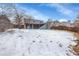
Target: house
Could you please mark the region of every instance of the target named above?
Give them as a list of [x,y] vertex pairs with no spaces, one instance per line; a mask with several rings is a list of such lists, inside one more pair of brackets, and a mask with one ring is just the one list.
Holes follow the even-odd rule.
[[10,21],[6,15],[0,15],[0,32],[4,32],[4,31],[13,27],[13,26]]
[[[29,19],[23,18],[20,22],[20,28],[31,29],[39,29],[43,24],[44,26],[44,22],[40,20],[33,19]],[[18,26],[18,20],[17,20],[13,23],[15,28],[18,28],[19,24]]]

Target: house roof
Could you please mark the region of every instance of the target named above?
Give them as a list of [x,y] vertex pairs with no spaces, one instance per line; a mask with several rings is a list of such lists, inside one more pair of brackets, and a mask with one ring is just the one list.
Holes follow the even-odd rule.
[[10,21],[6,15],[0,15],[0,20],[7,20],[9,23]]
[[[28,24],[30,23],[31,24],[44,24],[44,22],[40,20],[32,19],[27,19],[25,18],[21,20],[21,24],[25,23],[24,22]],[[19,23],[18,22],[17,19],[14,23],[15,24]]]

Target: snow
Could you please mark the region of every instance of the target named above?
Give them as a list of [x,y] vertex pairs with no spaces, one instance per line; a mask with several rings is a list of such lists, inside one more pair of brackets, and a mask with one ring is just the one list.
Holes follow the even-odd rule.
[[51,30],[40,30],[26,29],[13,29],[11,32],[9,31],[2,33],[0,33],[0,55],[5,56],[66,56],[70,55],[70,56],[74,54],[71,52],[70,53],[71,48],[70,50],[69,45],[71,45],[75,44],[74,42],[75,38],[73,34],[68,32],[63,31]]

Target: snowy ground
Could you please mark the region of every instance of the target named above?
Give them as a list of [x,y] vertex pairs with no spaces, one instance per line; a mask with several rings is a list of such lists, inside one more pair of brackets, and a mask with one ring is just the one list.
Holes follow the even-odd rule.
[[3,55],[10,56],[12,55],[13,56],[17,55],[15,56],[23,56],[27,55],[31,56],[29,55],[34,56],[41,56],[39,55],[44,56],[49,56],[47,55],[52,56],[62,56],[73,55],[70,51],[69,45],[75,44],[74,43],[74,41],[72,41],[76,38],[73,36],[73,34],[66,32],[62,31],[48,30],[21,30],[17,29],[12,32],[8,32],[0,33],[0,55],[5,56]]

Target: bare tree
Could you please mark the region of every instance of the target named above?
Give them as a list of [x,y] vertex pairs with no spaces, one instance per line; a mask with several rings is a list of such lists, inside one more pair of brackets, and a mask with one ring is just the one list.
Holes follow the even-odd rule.
[[0,15],[4,15],[5,14],[7,16],[11,16],[14,11],[13,10],[13,4],[11,3],[0,3]]
[[14,6],[16,16],[16,20],[18,23],[18,27],[21,28],[21,21],[23,21],[24,27],[25,29],[26,27],[24,18],[27,18],[25,19],[29,20],[29,28],[30,26],[30,22],[33,18],[34,19],[31,15],[27,15],[25,10],[22,9],[17,7],[15,3]]
[[15,19],[18,23],[18,27],[21,28],[21,23],[20,25],[22,18],[23,18],[25,14],[23,13],[25,13],[24,10],[20,9],[15,5],[17,4],[9,3],[1,3],[0,6],[0,15],[5,15],[10,18],[15,18]]
[[[0,14],[3,15],[4,15],[4,14],[10,18],[12,18],[12,16],[15,20],[16,22],[17,20],[18,28],[21,28],[21,21],[25,22],[23,18],[25,17],[29,19],[29,26],[30,24],[30,19],[34,18],[33,17],[26,14],[26,11],[18,7],[17,7],[15,3],[1,3],[0,6]],[[25,25],[25,23],[23,24]],[[25,27],[26,26],[24,26],[24,27]]]

